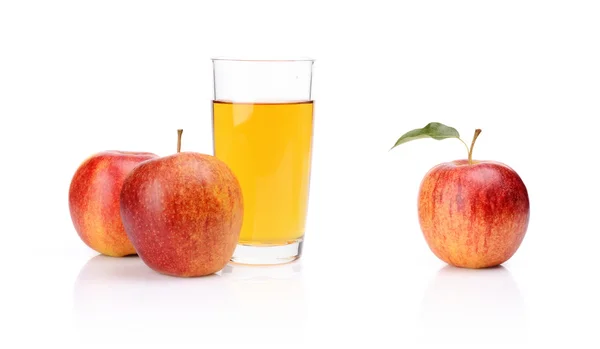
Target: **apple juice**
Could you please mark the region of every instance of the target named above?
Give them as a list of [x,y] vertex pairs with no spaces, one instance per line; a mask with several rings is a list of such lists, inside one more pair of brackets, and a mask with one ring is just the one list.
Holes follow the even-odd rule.
[[303,238],[304,233],[308,198],[312,147],[313,105],[312,101],[292,103],[236,103],[213,101],[213,115],[214,155],[228,164],[239,180],[242,189],[244,208],[244,214],[239,243],[246,245],[281,245],[295,242]]

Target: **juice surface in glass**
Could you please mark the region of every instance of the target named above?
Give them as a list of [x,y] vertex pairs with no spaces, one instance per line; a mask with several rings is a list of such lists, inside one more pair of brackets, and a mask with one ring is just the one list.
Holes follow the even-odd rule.
[[282,245],[295,242],[304,236],[308,198],[312,147],[313,107],[312,101],[289,103],[236,103],[213,101],[213,127],[215,156],[227,163],[239,180],[244,198],[244,218],[239,243],[245,245]]

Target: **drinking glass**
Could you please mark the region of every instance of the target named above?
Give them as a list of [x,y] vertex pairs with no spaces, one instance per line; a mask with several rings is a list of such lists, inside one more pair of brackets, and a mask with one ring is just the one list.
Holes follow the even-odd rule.
[[313,59],[289,60],[254,60],[213,58],[214,94],[212,118],[214,155],[225,162],[238,178],[242,189],[244,208],[243,222],[238,244],[231,261],[243,264],[283,264],[301,257],[307,213],[312,152],[313,122],[313,102],[311,98]]

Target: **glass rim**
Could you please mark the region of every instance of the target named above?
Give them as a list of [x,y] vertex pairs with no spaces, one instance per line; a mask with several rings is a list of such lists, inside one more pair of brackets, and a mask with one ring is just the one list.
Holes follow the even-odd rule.
[[292,58],[247,58],[225,57],[213,57],[210,59],[214,62],[220,61],[239,62],[272,63],[281,63],[302,62],[313,62],[316,60],[313,58],[304,57]]

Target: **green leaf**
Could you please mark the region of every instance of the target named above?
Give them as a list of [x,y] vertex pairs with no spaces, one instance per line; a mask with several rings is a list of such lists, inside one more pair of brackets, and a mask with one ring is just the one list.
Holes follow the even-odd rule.
[[437,140],[441,140],[449,138],[456,138],[460,139],[459,133],[456,129],[442,124],[437,122],[432,122],[422,128],[411,130],[403,135],[397,140],[395,144],[390,150],[401,144],[418,139],[427,138],[432,138]]

